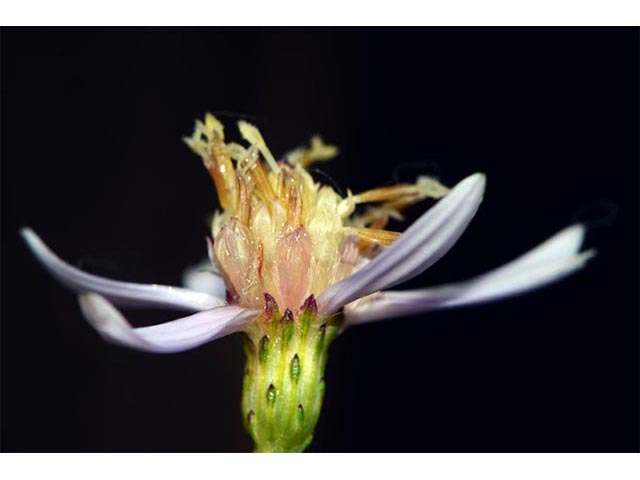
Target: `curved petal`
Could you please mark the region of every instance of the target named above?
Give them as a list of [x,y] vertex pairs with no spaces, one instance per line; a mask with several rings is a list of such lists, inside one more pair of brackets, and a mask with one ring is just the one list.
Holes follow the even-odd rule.
[[581,225],[573,225],[563,230],[542,244],[513,261],[487,273],[463,282],[410,291],[393,291],[383,292],[346,307],[345,312],[347,324],[354,324],[421,313],[451,307],[488,302],[523,293],[558,280],[583,267],[596,253],[592,250],[579,253],[584,238],[585,228]]
[[133,328],[113,305],[102,296],[94,293],[85,293],[78,296],[81,309],[86,319],[104,339],[112,343],[143,351],[159,353],[173,353],[191,349],[221,337],[240,330],[259,313],[255,311],[236,306],[224,306],[201,312],[169,322],[149,327]]
[[196,311],[206,310],[226,304],[222,299],[203,293],[176,287],[151,284],[141,284],[117,281],[89,274],[71,266],[62,260],[49,249],[36,233],[29,228],[23,228],[20,233],[26,242],[29,248],[43,266],[47,270],[61,283],[76,293],[93,292],[99,293],[118,305],[133,307],[151,307],[155,306]]
[[347,278],[331,286],[318,297],[318,304],[321,312],[326,315],[334,312],[346,304],[379,290],[385,289],[410,279],[421,273],[443,256],[455,243],[469,224],[482,200],[486,182],[484,174],[476,173],[459,182],[446,197],[441,200],[420,218],[389,247],[370,262]]
[[223,279],[215,269],[207,258],[197,264],[189,267],[184,271],[182,279],[183,286],[187,289],[208,294],[218,298],[226,298],[226,286]]

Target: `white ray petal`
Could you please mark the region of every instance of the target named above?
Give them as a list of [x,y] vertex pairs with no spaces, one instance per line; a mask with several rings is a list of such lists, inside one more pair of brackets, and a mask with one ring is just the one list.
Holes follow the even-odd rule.
[[501,267],[494,269],[489,273],[496,274],[506,272],[531,265],[533,265],[564,258],[571,255],[576,254],[580,251],[585,237],[586,229],[583,224],[574,224],[562,230],[531,250],[512,261]]
[[224,306],[201,312],[169,322],[149,327],[133,328],[116,308],[106,299],[102,296],[94,293],[86,293],[78,296],[80,307],[86,319],[104,339],[112,343],[143,351],[159,353],[173,353],[191,349],[221,337],[240,330],[260,312],[255,311],[236,306]]
[[188,289],[212,295],[218,298],[226,298],[226,287],[223,279],[215,269],[207,258],[197,264],[189,267],[184,271],[182,279],[183,286]]
[[459,182],[450,193],[423,215],[387,249],[355,273],[325,290],[318,298],[318,304],[322,314],[330,314],[347,304],[376,291],[388,288],[410,279],[421,273],[443,256],[455,243],[469,224],[482,200],[486,182],[484,174],[476,173]]
[[117,305],[133,307],[164,307],[190,311],[197,311],[206,310],[226,304],[223,299],[204,293],[176,287],[151,284],[142,284],[117,281],[86,273],[66,263],[50,250],[37,234],[29,228],[23,228],[20,232],[31,251],[42,265],[48,271],[61,283],[76,293],[96,292],[104,296]]
[[573,225],[563,230],[540,245],[513,261],[503,266],[469,280],[462,282],[409,291],[393,291],[383,292],[346,307],[345,312],[348,325],[427,312],[440,309],[492,301],[519,294],[541,287],[564,277],[583,267],[596,253],[592,250],[579,253],[585,233],[584,225]]

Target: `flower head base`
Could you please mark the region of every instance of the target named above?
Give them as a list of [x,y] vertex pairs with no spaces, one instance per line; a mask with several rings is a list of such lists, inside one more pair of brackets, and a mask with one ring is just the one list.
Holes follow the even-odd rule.
[[[317,295],[351,274],[356,264],[361,263],[376,253],[375,246],[389,246],[401,234],[383,229],[390,217],[397,217],[400,211],[412,204],[427,197],[440,198],[448,193],[448,189],[435,180],[427,177],[420,177],[416,184],[403,184],[381,188],[343,198],[330,187],[317,184],[305,168],[314,162],[329,159],[337,154],[337,147],[325,145],[318,135],[313,138],[309,149],[299,148],[277,163],[257,128],[245,122],[238,122],[240,133],[251,145],[247,148],[235,143],[225,143],[223,124],[211,114],[207,114],[204,121],[197,121],[193,135],[184,141],[201,157],[214,182],[223,211],[216,213],[212,226],[213,246],[213,259],[223,275],[230,301],[246,307],[261,308],[264,294],[270,294],[282,308],[295,311],[310,294]],[[353,216],[357,204],[374,202],[382,205],[357,217]]]
[[[202,159],[215,184],[222,210],[216,213],[212,226],[207,273],[201,267],[188,269],[184,281],[186,288],[130,283],[98,277],[79,270],[59,259],[29,227],[20,231],[30,249],[46,269],[66,287],[77,293],[82,313],[94,329],[107,341],[134,349],[158,353],[172,353],[190,349],[234,332],[244,332],[247,361],[244,375],[242,404],[245,426],[260,451],[301,451],[310,443],[320,411],[324,389],[324,368],[330,343],[343,328],[356,324],[503,299],[546,285],[581,269],[596,252],[581,250],[586,228],[581,225],[569,226],[524,255],[496,269],[461,282],[409,291],[387,290],[422,273],[453,247],[473,218],[483,198],[486,182],[483,174],[472,174],[449,190],[434,179],[422,176],[414,183],[378,188],[343,198],[330,187],[315,182],[305,167],[336,156],[338,150],[313,136],[310,148],[298,148],[277,162],[257,128],[245,122],[239,122],[240,133],[249,146],[226,143],[222,124],[211,114],[197,122],[193,136],[184,140]],[[115,307],[164,307],[197,312],[171,322],[135,329]],[[390,218],[402,220],[402,210],[427,197],[441,199],[402,234],[384,229]],[[376,204],[356,215],[356,206],[369,203]]]
[[311,441],[320,412],[325,388],[324,371],[329,346],[340,330],[344,318],[340,315],[334,315],[328,318],[319,317],[315,299],[312,295],[294,313],[290,309],[280,312],[273,299],[266,295],[263,321],[252,324],[245,337],[245,351],[247,360],[244,374],[242,408],[246,429],[253,438],[258,451],[285,452],[303,451]]

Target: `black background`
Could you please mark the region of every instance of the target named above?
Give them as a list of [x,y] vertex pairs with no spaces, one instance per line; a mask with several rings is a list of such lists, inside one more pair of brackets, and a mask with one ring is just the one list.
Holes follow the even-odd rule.
[[[586,244],[600,252],[586,270],[552,287],[500,303],[366,325],[348,330],[333,344],[326,374],[328,388],[324,408],[310,451],[400,451],[509,452],[638,451],[639,360],[638,355],[638,29],[432,29],[198,29],[192,30],[2,29],[2,451],[250,451],[251,444],[241,425],[239,403],[243,360],[239,335],[229,337],[186,353],[164,356],[133,352],[105,344],[82,319],[74,297],[46,275],[19,240],[18,227],[30,224],[61,257],[94,272],[122,279],[177,284],[184,266],[203,257],[207,215],[217,207],[213,187],[199,159],[179,140],[206,111],[220,112],[230,133],[240,115],[258,124],[274,153],[283,153],[317,132],[341,147],[341,157],[321,167],[344,189],[360,190],[433,172],[449,185],[478,170],[488,174],[486,199],[467,232],[447,256],[408,286],[418,286],[467,278],[513,258],[580,217],[599,222],[617,208],[618,216],[610,226],[590,230]],[[171,312],[131,312],[130,319],[138,325],[175,318]],[[424,211],[427,203],[411,210],[410,221]]]

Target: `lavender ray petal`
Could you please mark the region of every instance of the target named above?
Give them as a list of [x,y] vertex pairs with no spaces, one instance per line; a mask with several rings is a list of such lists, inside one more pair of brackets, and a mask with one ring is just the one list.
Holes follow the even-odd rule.
[[524,293],[559,280],[583,267],[589,259],[595,255],[595,251],[591,250],[579,253],[584,235],[584,226],[574,225],[560,232],[542,244],[511,262],[487,273],[462,282],[409,291],[387,291],[355,303],[345,308],[347,324],[354,324],[427,312],[440,309],[489,302]]
[[66,263],[50,250],[37,234],[29,228],[23,228],[20,232],[31,251],[46,270],[61,283],[76,293],[96,292],[104,296],[117,305],[132,307],[164,307],[182,310],[193,311],[207,310],[225,304],[224,300],[215,296],[182,288],[153,284],[142,284],[118,281],[101,277],[84,272]]
[[423,215],[387,249],[363,267],[345,279],[331,286],[319,295],[318,302],[321,312],[326,315],[334,312],[343,306],[359,298],[393,286],[417,276],[443,256],[455,243],[466,228],[476,212],[482,200],[486,182],[484,174],[476,173],[459,182],[450,193]]
[[221,337],[240,330],[256,316],[259,312],[236,306],[222,306],[165,323],[149,327],[133,328],[116,308],[103,296],[91,292],[79,295],[79,304],[86,319],[99,334],[108,342],[138,350],[157,353],[175,353],[194,348]]
[[183,272],[182,283],[185,288],[191,290],[208,294],[218,298],[226,298],[226,287],[224,280],[216,270],[207,258],[197,264],[189,267]]

